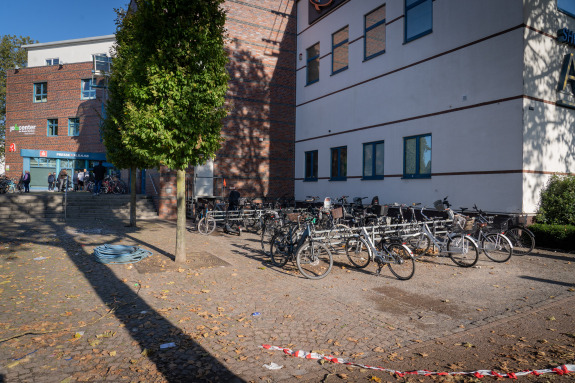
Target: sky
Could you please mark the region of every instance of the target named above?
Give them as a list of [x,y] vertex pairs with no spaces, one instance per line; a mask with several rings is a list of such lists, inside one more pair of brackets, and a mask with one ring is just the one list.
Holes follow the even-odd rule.
[[5,35],[27,36],[41,43],[115,34],[116,27],[115,22],[117,16],[113,8],[126,8],[130,0],[60,0],[56,1],[44,0],[0,0],[0,36]]

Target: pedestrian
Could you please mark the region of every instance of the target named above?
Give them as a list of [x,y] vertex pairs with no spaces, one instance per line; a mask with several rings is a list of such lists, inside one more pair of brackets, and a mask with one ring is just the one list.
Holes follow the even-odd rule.
[[93,170],[94,176],[95,185],[94,188],[94,195],[99,195],[102,184],[102,182],[105,176],[106,170],[106,169],[103,165],[103,161],[99,161],[99,164],[95,166]]
[[86,169],[83,169],[85,170],[79,172],[78,177],[78,186],[80,191],[83,191],[84,189],[84,180],[86,172]]
[[22,181],[24,185],[25,193],[29,193],[30,192],[29,187],[31,179],[30,171],[26,170],[24,175]]
[[78,170],[75,170],[72,178],[73,184],[73,191],[76,192],[78,191],[79,173]]
[[50,172],[48,176],[48,191],[50,192],[54,192],[55,174],[55,172]]
[[66,169],[61,169],[61,170],[58,176],[58,189],[60,192],[64,192],[66,190],[67,186],[67,181],[68,175]]

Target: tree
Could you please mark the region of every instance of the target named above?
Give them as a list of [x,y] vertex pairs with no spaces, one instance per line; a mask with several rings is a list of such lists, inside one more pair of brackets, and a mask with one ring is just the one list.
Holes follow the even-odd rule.
[[[131,190],[130,211],[130,222],[129,226],[136,227],[136,168],[142,169],[159,166],[158,162],[146,157],[136,155],[130,150],[129,150],[124,142],[124,134],[127,130],[125,121],[126,95],[129,88],[130,84],[122,74],[126,72],[130,63],[128,51],[131,47],[128,43],[120,47],[116,43],[115,48],[115,53],[112,53],[114,71],[110,73],[109,81],[106,87],[107,90],[105,100],[106,111],[104,120],[102,126],[102,132],[103,140],[107,150],[107,160],[112,163],[117,167],[130,169]],[[122,21],[126,15],[125,10],[119,9],[117,15],[118,34],[123,32],[120,28]],[[123,49],[122,54],[117,53]]]
[[126,15],[123,19],[116,35],[118,47],[117,58],[124,56],[127,64],[113,71],[127,82],[125,95],[122,140],[127,149],[139,158],[150,159],[177,171],[177,225],[175,258],[177,262],[185,262],[185,171],[190,166],[197,166],[214,157],[221,144],[220,132],[223,118],[227,115],[225,100],[229,77],[226,68],[228,58],[225,48],[225,12],[221,6],[225,0],[147,0],[137,2],[137,10]]
[[25,50],[21,49],[21,45],[32,44],[37,42],[28,37],[20,37],[9,35],[3,35],[0,44],[0,158],[4,157],[5,151],[5,131],[6,127],[5,123],[6,119],[6,76],[8,70],[13,69],[17,66],[24,67],[27,61],[27,55]]

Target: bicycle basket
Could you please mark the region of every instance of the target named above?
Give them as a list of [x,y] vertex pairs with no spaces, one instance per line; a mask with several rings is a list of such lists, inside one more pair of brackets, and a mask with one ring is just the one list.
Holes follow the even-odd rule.
[[287,220],[293,222],[298,222],[299,218],[300,217],[298,213],[290,213],[286,215]]
[[338,219],[343,217],[343,208],[341,207],[336,207],[338,208],[334,208],[331,212],[331,214],[334,219]]
[[373,214],[374,214],[377,216],[386,216],[388,213],[388,206],[380,205],[373,205],[371,209]]
[[475,218],[468,218],[464,216],[457,214],[455,214],[453,219],[454,229],[459,232],[468,232],[473,230],[475,222]]

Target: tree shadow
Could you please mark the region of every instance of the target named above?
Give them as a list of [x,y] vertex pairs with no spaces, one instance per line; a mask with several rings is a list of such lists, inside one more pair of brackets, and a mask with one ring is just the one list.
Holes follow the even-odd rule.
[[[46,245],[46,233],[56,234],[61,241],[61,245],[55,245],[62,249],[73,264],[90,285],[101,301],[108,307],[109,311],[129,332],[130,337],[135,341],[140,349],[154,365],[165,381],[176,382],[206,381],[211,382],[242,382],[243,380],[239,378],[180,328],[176,326],[142,298],[129,284],[119,279],[112,266],[96,262],[86,250],[79,237],[68,234],[70,230],[89,232],[94,226],[87,223],[79,225],[66,225],[54,223],[46,223],[42,231],[30,229],[25,225],[17,226],[9,232],[4,231],[2,240],[7,241],[14,239],[37,245]],[[111,223],[106,225],[107,243],[116,243],[132,237],[129,233],[138,233],[141,229],[128,229]],[[174,342],[176,347],[161,350],[159,346]],[[141,329],[143,319],[147,324]],[[166,254],[160,249],[153,247],[157,251]],[[99,373],[105,374],[106,370]]]

